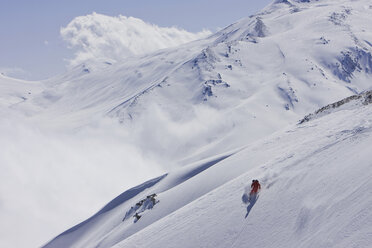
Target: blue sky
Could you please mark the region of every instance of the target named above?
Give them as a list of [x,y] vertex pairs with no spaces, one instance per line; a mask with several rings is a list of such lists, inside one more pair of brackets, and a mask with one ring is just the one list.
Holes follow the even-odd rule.
[[65,59],[72,57],[73,51],[67,49],[67,45],[60,36],[60,28],[65,26],[75,17],[89,14],[93,12],[113,16],[121,15],[137,17],[143,20],[163,27],[176,26],[191,32],[195,32],[207,29],[214,31],[258,11],[272,1],[270,0],[191,0],[185,1],[163,0],[130,0],[62,0],[0,0],[1,7],[0,12],[0,71],[16,77],[35,80],[46,78],[65,71],[66,65]]

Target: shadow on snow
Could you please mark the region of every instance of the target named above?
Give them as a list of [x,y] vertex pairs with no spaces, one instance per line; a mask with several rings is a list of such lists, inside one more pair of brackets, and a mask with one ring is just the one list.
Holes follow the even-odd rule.
[[258,194],[254,194],[250,196],[246,193],[244,193],[242,197],[242,199],[243,203],[248,204],[247,208],[247,212],[245,216],[245,218],[247,218],[251,210],[255,204],[259,197]]

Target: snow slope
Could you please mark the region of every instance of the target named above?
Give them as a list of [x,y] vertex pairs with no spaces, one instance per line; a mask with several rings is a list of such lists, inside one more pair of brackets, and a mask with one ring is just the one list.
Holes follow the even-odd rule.
[[[35,200],[35,205],[42,205],[35,192],[10,195],[6,189],[19,187],[19,175],[27,175],[31,180],[30,184],[47,190],[44,201],[51,206],[48,213],[56,213],[54,206],[59,206],[58,216],[63,214],[63,209],[68,209],[68,216],[73,215],[77,205],[82,206],[78,214],[82,220],[109,199],[134,183],[133,178],[144,180],[164,171],[190,168],[191,179],[214,160],[231,154],[295,123],[306,115],[328,104],[371,88],[372,56],[371,4],[366,0],[327,0],[311,1],[277,0],[259,13],[243,19],[206,38],[174,48],[161,50],[151,54],[129,58],[119,63],[99,60],[88,61],[66,73],[41,82],[27,83],[1,77],[0,112],[7,116],[1,129],[4,149],[0,149],[1,170],[8,172],[2,175],[7,181],[6,185],[2,179],[1,186],[8,195],[2,196],[6,209],[16,216],[13,206],[21,209],[29,207],[27,202],[18,202],[27,197]],[[236,173],[224,171],[226,179],[216,182],[205,179],[205,186],[196,183],[194,187],[204,189],[194,193],[177,203],[172,203],[167,211],[163,211],[147,222],[145,217],[136,226],[130,225],[117,229],[110,221],[101,230],[90,224],[78,229],[69,242],[113,244],[136,232],[236,177],[247,168],[238,165]],[[156,185],[161,204],[165,201],[160,193],[170,189],[183,180],[173,178],[170,173]],[[119,221],[134,202],[127,202],[126,210],[119,209],[114,223]],[[90,233],[93,229],[100,233],[89,241],[81,232]],[[106,241],[100,240],[110,229],[117,238],[111,237]],[[49,221],[55,223],[64,222],[62,231],[67,225],[78,222],[75,217],[72,221]],[[19,132],[19,125],[30,125],[32,131]],[[29,223],[40,223],[31,215],[25,214]],[[105,212],[90,221],[104,221]],[[6,226],[2,226],[4,231],[3,237],[10,237]],[[31,86],[36,88],[30,94],[24,90]],[[46,221],[39,225],[40,229],[50,226]],[[118,120],[121,124],[120,129],[111,120]],[[46,159],[37,159],[35,154],[42,154]],[[48,228],[48,232],[59,233],[52,228]],[[185,185],[193,180],[186,180],[180,185]],[[87,209],[86,214],[82,216],[81,209]],[[14,221],[12,226],[22,226]],[[24,227],[25,231],[37,229]],[[23,165],[26,159],[28,166]],[[233,156],[223,161],[229,161]],[[51,179],[54,187],[50,186]]]
[[[90,219],[60,235],[43,247],[218,247],[246,247],[247,245],[257,247],[369,247],[372,241],[371,231],[372,193],[370,150],[372,139],[372,104],[360,105],[354,104],[305,123],[291,126],[244,148],[184,167],[125,192]],[[142,216],[136,223],[133,217],[123,219],[130,207],[151,193],[157,193],[159,202],[152,208],[140,213]],[[252,178],[259,178],[263,187],[258,199],[253,206],[245,205],[241,200]]]
[[[32,99],[34,95],[38,95],[42,92],[44,88],[42,86],[40,82],[32,82],[21,80],[10,78],[0,73],[0,91],[1,95],[0,102],[0,111],[4,111],[8,108],[12,109],[16,109],[18,104],[19,106],[24,102]],[[24,114],[29,115],[32,113],[25,111]]]

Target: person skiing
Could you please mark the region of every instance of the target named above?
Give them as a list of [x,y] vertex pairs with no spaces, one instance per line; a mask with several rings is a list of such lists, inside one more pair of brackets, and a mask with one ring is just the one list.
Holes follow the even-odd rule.
[[255,198],[259,191],[260,191],[261,187],[261,186],[258,180],[252,180],[250,195],[250,198]]

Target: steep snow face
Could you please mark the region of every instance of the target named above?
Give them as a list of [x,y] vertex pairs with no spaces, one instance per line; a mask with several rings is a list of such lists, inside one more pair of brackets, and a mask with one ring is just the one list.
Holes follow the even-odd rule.
[[[303,124],[291,126],[264,139],[253,143],[243,149],[234,151],[190,165],[143,184],[124,193],[110,203],[92,218],[62,234],[43,247],[98,247],[102,248],[151,247],[247,247],[247,245],[255,247],[369,247],[372,241],[371,232],[372,214],[370,145],[372,141],[372,105],[367,103],[363,105],[352,104],[348,107]],[[262,189],[257,200],[247,205],[241,200],[249,187],[253,177],[259,179],[262,185]],[[144,211],[138,211],[139,219],[135,217],[136,205],[141,203],[141,199],[147,199],[156,193],[156,204]],[[350,103],[359,101],[355,98]]]

